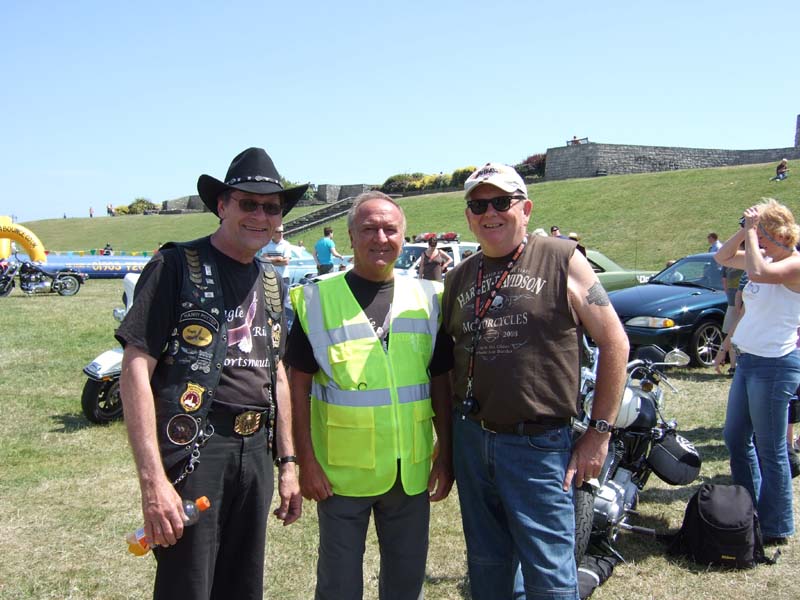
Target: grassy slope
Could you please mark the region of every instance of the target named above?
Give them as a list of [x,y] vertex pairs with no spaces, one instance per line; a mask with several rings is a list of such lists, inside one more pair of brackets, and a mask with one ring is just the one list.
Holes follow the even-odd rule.
[[[716,230],[723,239],[733,232],[742,210],[765,196],[776,197],[796,211],[800,208],[800,177],[794,176],[782,182],[769,182],[775,165],[768,164],[548,182],[529,187],[535,205],[530,229],[558,224],[563,232],[575,231],[582,235],[585,246],[599,250],[626,267],[660,269],[666,260],[706,250],[706,233]],[[158,243],[171,239],[190,239],[210,232],[216,224],[212,214],[197,215],[151,216],[37,221],[25,224],[52,250],[102,248],[109,240],[114,247],[131,251],[153,250]],[[447,193],[400,199],[406,212],[409,235],[424,231],[460,231],[464,240],[475,239],[466,228],[461,193]],[[340,251],[349,253],[345,219],[332,221]],[[289,238],[295,243],[302,239],[308,248],[323,235],[321,226]],[[311,209],[297,208],[289,216],[296,217]],[[800,172],[800,161],[793,161],[793,171]]]

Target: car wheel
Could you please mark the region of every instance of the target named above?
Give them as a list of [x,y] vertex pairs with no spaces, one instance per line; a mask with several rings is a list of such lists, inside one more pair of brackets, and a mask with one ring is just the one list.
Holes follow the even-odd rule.
[[692,336],[689,352],[693,364],[697,366],[708,367],[713,366],[713,362],[716,355],[724,338],[721,328],[721,324],[716,321],[710,320],[705,320],[700,323],[695,330]]

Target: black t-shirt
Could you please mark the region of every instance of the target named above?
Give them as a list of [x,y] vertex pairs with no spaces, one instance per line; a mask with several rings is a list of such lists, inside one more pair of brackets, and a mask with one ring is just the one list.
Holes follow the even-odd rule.
[[[384,347],[388,349],[388,337],[390,313],[394,290],[394,281],[382,282],[369,281],[350,271],[345,274],[345,281],[370,322],[378,337],[383,340]],[[319,367],[307,336],[298,319],[295,319],[290,333],[284,358],[286,364],[305,373],[316,373]],[[447,372],[452,368],[452,341],[440,328],[429,368],[432,377]]]
[[[228,331],[228,346],[215,401],[240,407],[265,407],[268,403],[272,364],[271,348],[273,332],[268,326],[264,307],[263,286],[256,261],[244,264],[230,258],[212,246],[212,255],[216,263],[224,300],[224,308]],[[124,348],[129,343],[158,360],[176,324],[176,308],[184,275],[178,249],[172,248],[160,252],[147,264],[137,284],[133,305],[115,335]],[[198,361],[210,359],[210,352],[199,351]],[[281,335],[281,344],[277,355],[282,356],[286,335]],[[279,326],[282,332],[286,327],[283,317]]]

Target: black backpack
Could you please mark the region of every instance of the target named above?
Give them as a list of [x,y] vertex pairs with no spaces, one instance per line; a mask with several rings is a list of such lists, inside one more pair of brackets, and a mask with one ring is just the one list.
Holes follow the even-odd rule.
[[779,553],[772,559],[765,557],[758,517],[749,492],[741,485],[716,485],[707,483],[702,485],[689,501],[681,529],[670,539],[669,554],[683,555],[702,565],[716,565],[744,569],[751,568],[760,563],[774,564]]

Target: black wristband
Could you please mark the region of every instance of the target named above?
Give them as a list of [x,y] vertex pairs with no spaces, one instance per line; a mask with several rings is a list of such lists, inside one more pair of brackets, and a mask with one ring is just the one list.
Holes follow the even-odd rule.
[[281,457],[275,459],[274,464],[279,467],[282,465],[289,463],[297,463],[297,457],[293,455],[288,455]]

